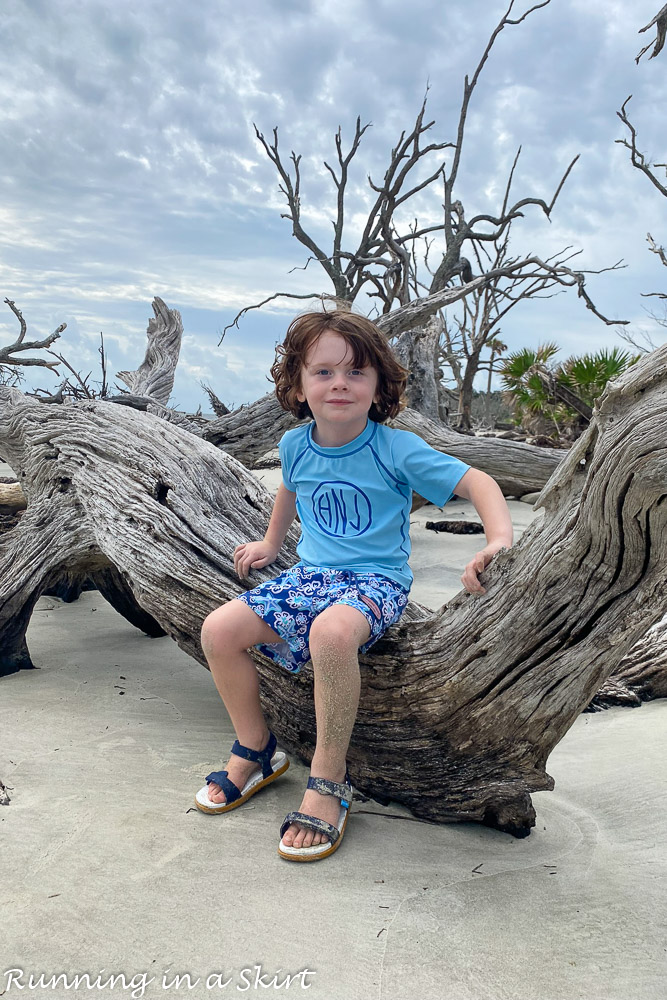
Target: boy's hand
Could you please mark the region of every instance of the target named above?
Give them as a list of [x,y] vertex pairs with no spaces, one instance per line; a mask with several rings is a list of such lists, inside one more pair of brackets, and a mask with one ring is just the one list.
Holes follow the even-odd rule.
[[488,547],[475,554],[475,555],[465,568],[461,580],[466,591],[472,594],[483,594],[487,592],[481,584],[478,578],[479,574],[487,567],[498,550],[499,549],[495,547],[491,549]]
[[251,569],[260,569],[274,562],[278,554],[277,550],[263,540],[241,544],[234,549],[234,567],[236,572],[241,579],[247,578]]

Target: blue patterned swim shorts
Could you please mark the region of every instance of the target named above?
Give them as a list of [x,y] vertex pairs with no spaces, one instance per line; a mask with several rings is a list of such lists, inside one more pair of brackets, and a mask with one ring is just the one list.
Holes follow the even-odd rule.
[[239,595],[235,598],[243,601],[280,636],[283,642],[272,644],[258,644],[256,648],[290,672],[297,673],[310,658],[309,635],[313,620],[325,609],[335,604],[343,604],[356,608],[365,616],[371,630],[369,640],[359,649],[365,653],[401,615],[408,601],[408,591],[394,581],[382,575],[373,573],[360,573],[297,564],[270,581]]

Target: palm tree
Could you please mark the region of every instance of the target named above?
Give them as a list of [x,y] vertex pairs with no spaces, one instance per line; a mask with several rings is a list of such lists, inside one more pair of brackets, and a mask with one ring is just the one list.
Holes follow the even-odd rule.
[[609,381],[615,378],[638,360],[640,355],[634,355],[615,346],[611,351],[604,349],[598,351],[594,354],[585,354],[579,357],[573,356],[566,360],[559,369],[558,380],[576,392],[579,397],[591,406]]
[[505,399],[512,406],[515,422],[520,425],[526,420],[538,416],[543,417],[552,416],[553,405],[549,402],[548,395],[542,381],[536,373],[538,367],[543,370],[552,371],[554,367],[548,363],[560,349],[554,342],[548,342],[535,348],[524,348],[509,355],[503,362],[500,368]]
[[509,355],[500,369],[506,398],[514,410],[517,424],[534,423],[538,417],[554,423],[556,436],[560,435],[564,428],[580,431],[589,423],[580,413],[556,398],[557,393],[550,392],[543,376],[549,374],[552,386],[563,385],[573,392],[590,408],[608,383],[637,361],[640,355],[633,355],[616,347],[611,350],[603,349],[591,354],[570,357],[563,364],[555,364],[551,361],[559,349],[555,343],[549,342],[532,349],[526,348]]

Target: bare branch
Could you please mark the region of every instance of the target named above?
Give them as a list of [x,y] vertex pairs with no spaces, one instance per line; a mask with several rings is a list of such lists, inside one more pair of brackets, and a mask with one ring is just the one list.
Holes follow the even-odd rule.
[[[454,159],[446,187],[451,193],[458,171],[462,151],[465,126],[469,103],[481,73],[498,36],[507,25],[519,24],[536,10],[548,6],[551,0],[545,0],[526,11],[520,18],[513,20],[508,17],[514,7],[514,0],[511,1],[505,13],[492,33],[471,80],[466,76],[464,82],[464,93],[458,125]],[[448,205],[445,210],[447,215]]]
[[325,162],[325,165],[333,177],[337,190],[337,208],[336,219],[334,223],[334,240],[333,253],[334,259],[340,251],[342,239],[344,220],[344,201],[350,163],[357,151],[362,137],[372,123],[368,123],[361,128],[360,117],[357,117],[353,142],[347,155],[343,157],[341,127],[339,127],[335,137],[335,141],[340,170],[340,178],[337,178],[332,168]]
[[654,49],[649,59],[651,59],[658,55],[664,45],[667,32],[667,5],[665,5],[652,20],[644,28],[640,29],[638,33],[642,33],[657,25],[657,36],[654,42],[650,42],[639,52],[634,61],[638,64],[643,55],[647,52],[651,45],[654,45]]
[[617,331],[618,336],[635,349],[641,354],[646,354],[658,349],[658,345],[654,343],[651,337],[646,331],[640,330],[636,335],[627,330],[621,329]]
[[[544,0],[544,2],[535,5],[525,12],[520,18],[516,19],[507,19],[506,24],[516,25],[520,24],[524,20],[534,11],[546,6],[550,3],[550,0]],[[510,5],[510,10],[513,5],[513,1]]]
[[7,304],[18,319],[20,324],[20,332],[14,348],[15,349],[22,343],[27,330],[27,326],[21,311],[16,307],[14,301],[10,300],[7,298],[3,301]]
[[66,328],[67,324],[63,323],[51,334],[41,341],[24,342],[27,327],[21,312],[15,305],[14,301],[5,298],[5,302],[20,322],[20,331],[17,340],[11,345],[0,349],[0,365],[13,366],[36,366],[45,367],[55,371],[58,362],[49,362],[43,359],[35,358],[17,358],[10,356],[16,352],[46,349],[57,339]]
[[[444,288],[421,299],[415,300],[400,309],[391,312],[379,319],[377,324],[389,338],[393,338],[405,330],[420,325],[436,312],[464,298],[497,278],[518,278],[527,279],[544,278],[547,274],[552,275],[555,281],[564,288],[576,287],[579,297],[583,298],[586,305],[600,319],[608,325],[627,325],[629,321],[608,319],[598,311],[585,289],[585,273],[600,273],[596,271],[574,271],[562,265],[549,264],[535,255],[504,266],[492,269],[461,286]],[[620,265],[615,265],[604,270],[616,270]]]
[[34,393],[27,393],[27,395],[31,395],[38,399],[41,402],[48,404],[62,404],[64,401],[64,391],[67,384],[67,380],[65,380],[54,393],[50,393],[45,389],[37,388]]
[[310,255],[303,266],[297,265],[289,269],[287,273],[289,274],[293,273],[298,270],[305,271],[311,261],[317,260],[318,259]]
[[343,293],[340,271],[336,272],[331,260],[303,228],[300,219],[300,165],[301,156],[292,151],[290,157],[293,167],[294,181],[282,161],[278,147],[278,131],[277,127],[273,129],[273,143],[269,142],[259,130],[257,125],[253,123],[256,136],[269,158],[277,169],[282,181],[279,187],[287,201],[289,214],[282,216],[292,222],[293,235],[315,256],[330,278],[338,295]]
[[[81,376],[63,356],[53,351],[49,350],[49,353],[58,359],[58,362],[64,364],[69,371],[73,374],[83,393],[86,397],[91,399],[94,398],[94,394],[90,392],[87,382],[91,374],[90,372],[84,380]],[[66,382],[63,387],[64,389]]]
[[667,256],[665,250],[662,246],[658,246],[650,233],[647,233],[647,239],[651,252],[655,253],[660,259],[663,265],[667,267]]
[[[519,210],[528,205],[535,205],[541,208],[548,219],[549,219],[558,197],[564,185],[566,180],[579,158],[579,154],[576,155],[565,171],[549,204],[542,199],[529,197],[517,201],[508,212],[504,204],[503,211],[499,218],[484,214],[477,215],[467,223],[472,238],[490,239],[494,240],[499,238],[512,220],[524,214]],[[482,234],[472,233],[473,226],[483,221],[497,227],[497,232],[492,234]],[[516,165],[517,155],[512,168],[512,174]]]
[[626,107],[632,96],[631,94],[623,104],[621,110],[617,112],[617,115],[626,126],[630,133],[631,141],[629,142],[625,139],[617,139],[616,142],[623,145],[631,151],[631,161],[632,165],[643,172],[660,192],[663,196],[667,197],[667,188],[657,178],[652,171],[650,162],[647,163],[643,154],[637,149],[636,142],[636,130],[628,118],[626,111]]
[[509,175],[507,183],[501,211],[501,217],[505,216],[507,212],[507,206],[511,187],[513,180],[515,170],[523,147],[519,146]]
[[100,390],[100,395],[103,399],[107,393],[107,382],[106,361],[106,357],[104,348],[103,333],[100,331],[101,345],[99,349],[98,349],[101,361],[102,379]]
[[209,398],[210,404],[216,416],[220,417],[230,413],[230,409],[222,402],[214,391],[211,386],[202,381],[199,383],[202,388],[207,394]]
[[288,298],[300,300],[319,299],[324,303],[326,301],[337,301],[336,296],[324,293],[297,294],[277,292],[266,298],[260,302],[244,308],[237,314],[232,322],[224,327],[218,344],[220,346],[228,329],[234,327],[238,327],[238,322],[247,312],[260,308],[269,302],[278,298]]

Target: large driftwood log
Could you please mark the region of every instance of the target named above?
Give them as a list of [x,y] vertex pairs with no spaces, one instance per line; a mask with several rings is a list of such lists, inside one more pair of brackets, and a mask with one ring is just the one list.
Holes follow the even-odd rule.
[[[645,700],[667,697],[667,616],[662,622],[652,628],[623,659],[616,672],[604,682],[585,710],[595,711],[614,706],[638,707]],[[116,600],[106,592],[105,580],[114,570],[108,570],[85,579],[78,576],[72,581],[67,576],[43,593],[57,596],[67,602],[75,600],[83,590],[96,586],[118,610],[122,595]],[[16,524],[16,520],[6,514],[25,509],[26,505],[25,497],[17,481],[4,484],[0,483],[0,534]],[[165,634],[161,629],[155,630],[155,623],[135,621],[136,608],[128,606],[125,617],[151,635]],[[467,522],[440,521],[435,523],[451,525],[450,530],[465,529]],[[416,495],[413,501],[413,510],[424,503]],[[473,523],[469,526],[482,531],[481,525]],[[426,529],[432,525],[427,521]]]
[[[549,753],[630,649],[664,613],[667,576],[667,345],[626,372],[602,397],[589,428],[556,471],[543,495],[544,517],[536,520],[511,553],[500,553],[485,575],[486,596],[462,594],[434,614],[412,604],[401,622],[361,660],[363,694],[347,760],[355,787],[380,801],[401,800],[417,815],[436,820],[478,820],[523,837],[535,822],[529,792],[554,787],[545,767]],[[0,450],[19,473],[29,509],[0,541],[0,663],[6,670],[31,665],[24,632],[36,598],[67,566],[71,574],[113,570],[124,591],[122,602],[108,589],[112,602],[128,617],[128,605],[170,634],[186,652],[203,662],[198,633],[205,614],[240,591],[231,560],[235,544],[264,533],[271,507],[269,495],[241,464],[193,435],[150,415],[95,400],[46,407],[6,387],[0,390]],[[256,655],[262,681],[262,698],[268,721],[287,749],[307,760],[314,750],[313,677],[310,665],[295,679]],[[254,574],[253,585],[293,562],[296,532],[292,530],[276,565]]]
[[667,697],[667,616],[653,627],[621,662],[617,671],[615,671],[614,678],[625,685],[643,700]]
[[436,449],[452,455],[492,476],[499,484],[505,495],[519,496],[542,489],[567,453],[550,449],[536,447],[515,441],[490,438],[477,438],[463,435],[440,423],[433,421],[414,410],[406,409],[390,422],[392,426],[416,433]]
[[299,422],[289,413],[282,409],[272,391],[251,404],[242,406],[228,414],[211,421],[202,429],[201,436],[208,441],[240,461],[248,468],[254,468],[270,450],[276,446],[284,433],[291,428],[298,426]]

